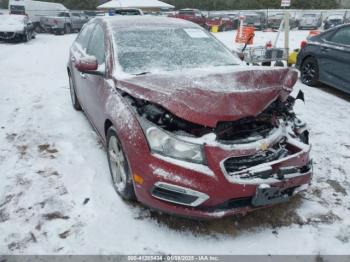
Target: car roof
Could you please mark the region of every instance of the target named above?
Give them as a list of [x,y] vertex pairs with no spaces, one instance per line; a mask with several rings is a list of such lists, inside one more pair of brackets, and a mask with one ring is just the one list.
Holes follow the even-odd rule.
[[330,34],[328,33],[333,32],[341,28],[348,27],[350,27],[350,24],[340,24],[342,25],[338,25],[330,29],[326,30],[322,32],[318,35],[317,35],[310,37],[310,41],[312,39],[318,41],[320,41],[320,37],[321,38],[325,35]]
[[134,27],[150,27],[157,26],[177,28],[190,27],[195,27],[199,28],[199,26],[191,22],[181,19],[166,17],[141,16],[111,16],[107,17],[96,18],[114,27],[123,28],[129,27],[127,28]]

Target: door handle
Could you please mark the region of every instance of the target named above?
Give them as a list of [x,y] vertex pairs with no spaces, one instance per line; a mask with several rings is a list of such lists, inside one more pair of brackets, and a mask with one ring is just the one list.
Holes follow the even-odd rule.
[[86,79],[86,74],[82,72],[80,74],[81,78]]
[[71,56],[71,62],[74,62],[72,63],[76,62],[76,58],[73,56]]

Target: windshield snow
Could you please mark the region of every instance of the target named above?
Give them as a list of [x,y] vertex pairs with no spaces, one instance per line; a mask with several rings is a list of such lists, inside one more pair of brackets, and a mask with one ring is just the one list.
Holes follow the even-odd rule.
[[123,71],[130,74],[140,74],[157,72],[162,71],[171,71],[184,69],[234,65],[240,64],[237,58],[227,49],[213,37],[203,30],[198,28],[177,28],[161,27],[152,29],[144,27],[144,28],[121,29],[114,28],[114,37],[116,44],[118,61]]

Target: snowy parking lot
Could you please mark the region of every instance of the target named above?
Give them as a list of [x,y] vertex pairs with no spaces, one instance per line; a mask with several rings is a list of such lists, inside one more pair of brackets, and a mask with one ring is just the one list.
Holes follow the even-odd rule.
[[[294,198],[291,202],[251,213],[245,216],[233,217],[211,221],[194,221],[153,212],[137,203],[123,202],[116,194],[112,186],[104,148],[84,115],[74,110],[71,105],[66,67],[69,48],[76,36],[72,35],[58,36],[41,34],[27,44],[0,44],[0,254],[241,254],[350,254],[350,96],[328,87],[310,88],[298,82],[295,88],[304,90],[306,103],[297,100],[296,111],[301,119],[307,121],[311,131],[312,155],[314,162],[314,175],[313,182],[308,191]],[[307,35],[308,31],[291,31],[292,48],[296,48]],[[275,33],[256,32],[255,43],[261,44],[274,39]],[[225,44],[232,48],[235,31],[215,34]]]

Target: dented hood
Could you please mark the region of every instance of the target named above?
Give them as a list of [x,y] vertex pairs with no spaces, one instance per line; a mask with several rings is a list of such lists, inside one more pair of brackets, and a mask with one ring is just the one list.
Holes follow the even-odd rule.
[[224,71],[216,72],[202,70],[194,70],[183,73],[171,73],[153,74],[138,76],[127,79],[117,81],[117,87],[134,97],[158,104],[180,118],[205,126],[214,127],[221,121],[234,121],[246,117],[256,116],[262,112],[265,108],[278,98],[284,100],[288,95],[297,80],[297,74],[294,70],[282,68],[280,69],[268,69],[261,67],[238,67],[236,68]]

